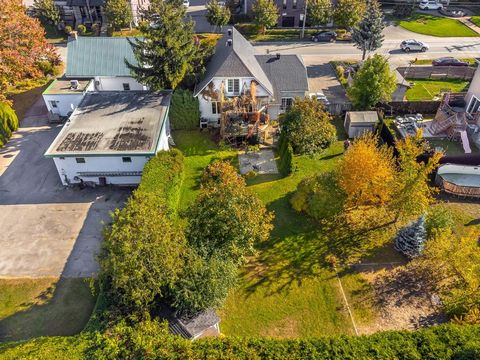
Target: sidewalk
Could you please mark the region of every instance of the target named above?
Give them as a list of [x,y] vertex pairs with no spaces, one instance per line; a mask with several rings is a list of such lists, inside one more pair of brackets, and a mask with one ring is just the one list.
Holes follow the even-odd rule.
[[474,31],[480,36],[480,27],[475,24],[471,21],[470,22],[470,17],[462,17],[456,19],[458,20],[465,25]]

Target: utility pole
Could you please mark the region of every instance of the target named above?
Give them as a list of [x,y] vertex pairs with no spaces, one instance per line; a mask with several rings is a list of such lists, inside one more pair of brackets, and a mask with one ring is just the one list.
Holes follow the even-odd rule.
[[308,4],[308,0],[305,0],[305,8],[303,16],[302,28],[301,35],[301,39],[303,39],[305,34],[305,28],[307,13]]

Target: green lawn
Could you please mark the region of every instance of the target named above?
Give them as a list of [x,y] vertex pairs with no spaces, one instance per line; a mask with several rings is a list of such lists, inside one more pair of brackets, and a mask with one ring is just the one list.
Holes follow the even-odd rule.
[[480,16],[472,16],[470,19],[470,21],[474,23],[475,25],[480,26]]
[[407,20],[401,20],[398,24],[405,29],[416,33],[441,37],[471,37],[480,36],[480,35],[457,20],[429,15],[423,14],[416,14]]
[[[295,190],[298,183],[308,175],[332,169],[343,153],[342,140],[334,144],[321,156],[314,157],[304,156],[296,157],[297,172],[286,178],[279,175],[259,176],[248,180],[249,188],[265,202],[269,210],[275,213],[274,228],[271,238],[265,243],[257,244],[258,255],[250,260],[243,272],[239,285],[229,296],[224,307],[220,312],[222,320],[222,332],[228,335],[262,335],[280,337],[321,336],[336,334],[353,334],[353,328],[339,291],[338,282],[333,271],[325,263],[324,258],[330,251],[333,243],[326,232],[322,232],[318,225],[303,215],[295,212],[289,204],[289,195]],[[187,132],[174,132],[173,136],[176,143],[186,156],[186,175],[181,200],[181,207],[185,208],[194,198],[198,189],[198,179],[204,167],[214,158],[235,158],[236,152],[229,150],[221,151],[208,139],[207,135],[194,131]],[[358,311],[360,320],[369,321],[376,316],[369,303],[357,301],[354,306],[354,315]],[[346,291],[354,297],[359,296],[358,288],[366,286],[359,276],[348,277]]]
[[410,79],[406,79],[414,85],[406,91],[406,99],[409,101],[416,101],[431,100],[435,98],[435,97],[439,97],[441,92],[444,91],[449,90],[453,92],[460,92],[465,91],[468,87],[470,81],[459,80],[461,79],[439,80],[428,80]]
[[81,279],[72,279],[41,278],[37,279],[0,279],[0,342],[21,340],[39,336],[66,335],[73,335],[79,333],[84,327],[90,318],[96,299],[91,292],[88,281]]
[[[446,139],[440,140],[434,139],[436,140],[429,140],[429,142],[435,149],[435,147],[439,147],[443,148],[447,155],[461,155],[465,154],[462,143],[454,141],[450,141]],[[471,148],[472,152],[477,152],[475,146],[471,145]]]

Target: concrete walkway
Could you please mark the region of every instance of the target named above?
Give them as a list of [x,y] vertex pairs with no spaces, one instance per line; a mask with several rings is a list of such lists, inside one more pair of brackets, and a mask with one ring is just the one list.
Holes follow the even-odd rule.
[[460,18],[457,18],[457,19],[472,30],[476,32],[480,37],[480,27],[473,23],[470,19],[470,17],[464,17]]

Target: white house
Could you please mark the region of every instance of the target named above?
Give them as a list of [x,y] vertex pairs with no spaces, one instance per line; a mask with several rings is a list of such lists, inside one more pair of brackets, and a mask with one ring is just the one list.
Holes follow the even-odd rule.
[[119,185],[135,185],[139,183],[145,163],[159,151],[169,149],[168,139],[170,135],[170,130],[168,114],[171,96],[169,92],[158,93],[147,91],[123,91],[105,92],[88,92],[73,113],[47,151],[45,156],[53,159],[63,185],[91,182],[100,185],[112,184]]
[[48,88],[44,91],[42,95],[47,108],[52,114],[56,114],[63,117],[68,116],[79,105],[86,93],[86,92],[95,90],[93,80],[77,80],[57,79],[50,84]]
[[198,97],[201,117],[207,120],[210,126],[218,125],[220,116],[218,96],[211,96],[215,93],[223,92],[223,96],[229,98],[237,98],[248,93],[254,83],[257,109],[269,115],[270,119],[276,119],[278,115],[290,107],[295,97],[304,98],[308,92],[307,72],[302,60],[298,55],[256,55],[253,46],[233,27],[228,29],[224,35],[218,42],[213,56],[207,65],[205,77],[196,86],[193,96]]

